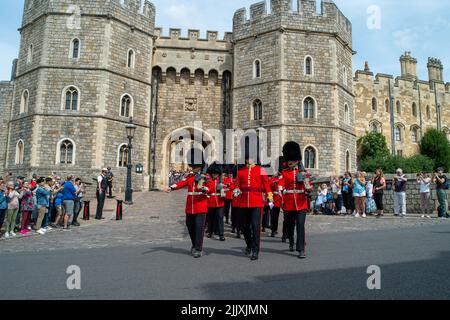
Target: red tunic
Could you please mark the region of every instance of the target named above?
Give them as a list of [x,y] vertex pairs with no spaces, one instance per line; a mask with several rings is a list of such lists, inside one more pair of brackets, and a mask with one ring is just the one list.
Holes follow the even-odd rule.
[[208,195],[209,196],[208,201],[208,207],[213,208],[217,208],[224,207],[225,203],[225,198],[221,197],[220,192],[221,191],[217,191],[217,185],[221,183],[219,179],[214,179],[210,178],[206,184],[209,190]]
[[223,180],[223,184],[225,185],[226,193],[226,199],[229,200],[233,200],[233,194],[234,182],[232,178],[228,177],[224,177]]
[[[282,177],[274,176],[269,181],[270,186],[273,194],[273,201],[274,207],[280,208],[282,207],[283,197],[282,199],[282,194],[279,190],[279,182],[281,178]],[[269,206],[269,203],[266,199],[266,206]]]
[[264,200],[263,193],[272,196],[272,192],[270,188],[267,174],[265,170],[259,166],[247,166],[238,171],[236,182],[236,187],[240,190],[242,194],[240,196],[239,207],[244,208],[264,208]]
[[303,182],[298,183],[296,178],[298,173],[301,172],[297,168],[293,169],[288,169],[283,170],[282,174],[282,178],[279,182],[279,187],[283,192],[283,211],[287,212],[292,211],[305,211],[309,209],[308,202],[306,191],[305,183]]
[[178,190],[187,187],[188,189],[188,193],[185,212],[187,214],[206,214],[208,211],[208,199],[207,194],[202,194],[200,189],[198,187],[195,182],[195,175],[191,174],[183,180],[176,184],[172,186],[173,189]]

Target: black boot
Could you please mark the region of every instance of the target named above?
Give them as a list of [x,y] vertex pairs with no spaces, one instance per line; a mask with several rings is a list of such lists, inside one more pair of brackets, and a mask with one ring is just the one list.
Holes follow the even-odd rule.
[[251,256],[251,260],[254,261],[258,260],[259,258],[259,253],[255,251],[254,250]]
[[286,243],[287,239],[287,238],[284,234],[281,239],[282,243]]
[[276,233],[274,232],[271,233],[271,238],[275,238]]
[[240,232],[237,232],[236,237],[237,239],[241,239],[241,235]]
[[252,253],[252,252],[251,248],[249,248],[247,247],[244,251],[244,252],[246,256],[250,256]]
[[220,239],[219,240],[223,242],[227,240],[226,239],[224,236],[220,236]]
[[289,250],[291,251],[289,252],[294,252],[295,250],[294,249],[294,245],[290,245]]

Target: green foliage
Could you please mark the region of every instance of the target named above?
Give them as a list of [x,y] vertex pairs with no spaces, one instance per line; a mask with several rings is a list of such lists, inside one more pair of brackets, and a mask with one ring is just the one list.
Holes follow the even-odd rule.
[[380,156],[372,158],[367,158],[361,161],[360,166],[360,170],[368,172],[375,172],[376,169],[380,168],[386,173],[394,173],[399,167],[406,173],[433,172],[435,165],[434,161],[427,157],[422,155],[418,155],[407,158],[398,156],[396,157],[389,155],[387,156]]
[[383,158],[389,156],[389,150],[387,146],[386,139],[381,133],[377,133],[371,132],[373,133],[368,133],[362,137],[358,140],[359,154],[361,160],[363,161],[367,159],[376,158]]
[[421,154],[430,158],[434,160],[436,167],[443,167],[446,172],[448,172],[450,168],[450,143],[447,138],[445,133],[436,129],[429,129],[424,135],[420,143]]

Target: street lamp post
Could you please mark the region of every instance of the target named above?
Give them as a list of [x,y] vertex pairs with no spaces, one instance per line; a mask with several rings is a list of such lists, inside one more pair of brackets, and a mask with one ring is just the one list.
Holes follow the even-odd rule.
[[128,151],[127,172],[127,179],[126,186],[125,199],[124,203],[128,205],[132,205],[133,204],[133,200],[132,196],[133,192],[132,187],[132,142],[137,127],[133,124],[133,121],[131,117],[130,120],[129,124],[127,124],[126,129],[127,137],[129,142],[128,145]]

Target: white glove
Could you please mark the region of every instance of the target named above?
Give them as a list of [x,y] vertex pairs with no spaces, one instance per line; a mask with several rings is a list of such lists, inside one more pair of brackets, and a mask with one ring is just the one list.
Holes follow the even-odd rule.
[[274,203],[273,202],[269,202],[269,208],[272,210],[274,207]]

